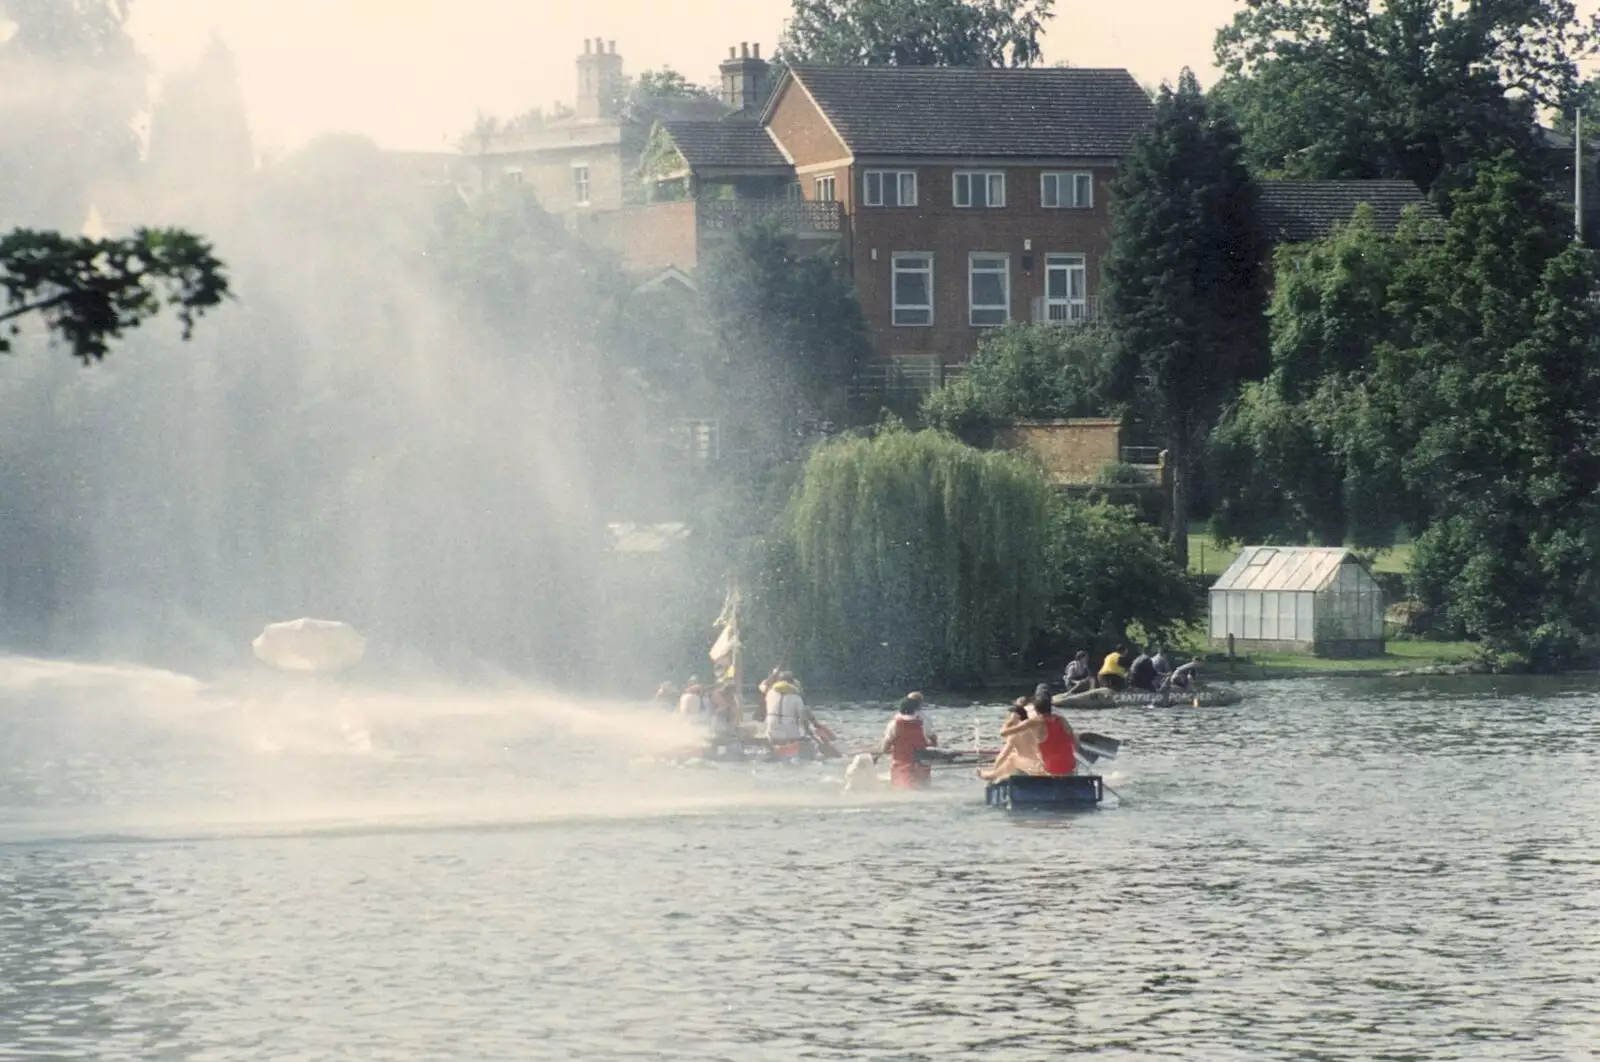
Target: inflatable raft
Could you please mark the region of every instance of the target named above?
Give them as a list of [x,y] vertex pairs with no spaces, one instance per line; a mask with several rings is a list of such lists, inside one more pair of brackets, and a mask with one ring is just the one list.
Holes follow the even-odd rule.
[[1144,691],[1113,691],[1101,688],[1078,694],[1058,694],[1053,697],[1054,706],[1081,710],[1122,707],[1219,707],[1237,704],[1243,700],[1243,693],[1223,687],[1209,687],[1196,691],[1167,690],[1154,692]]
[[1014,775],[986,786],[985,798],[987,806],[1015,810],[1080,810],[1098,806],[1103,798],[1103,783],[1100,776],[1080,775],[1056,777]]

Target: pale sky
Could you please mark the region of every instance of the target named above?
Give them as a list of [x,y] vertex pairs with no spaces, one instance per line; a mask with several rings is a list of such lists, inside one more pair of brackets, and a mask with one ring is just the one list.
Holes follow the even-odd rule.
[[[362,132],[388,148],[443,148],[469,127],[478,111],[503,116],[574,97],[574,60],[587,37],[615,40],[629,74],[670,64],[698,84],[716,84],[718,63],[730,45],[752,41],[769,56],[791,7],[790,0],[133,0],[131,28],[139,45],[161,72],[192,63],[215,32],[233,48],[240,67],[242,85],[258,147],[277,154],[324,132]],[[1047,61],[1068,60],[1075,65],[1127,67],[1145,83],[1173,79],[1185,64],[1210,82],[1213,35],[1237,6],[1234,0],[1121,0],[1113,4],[1060,0],[1044,46]]]
[[[328,131],[362,133],[390,148],[446,148],[482,112],[504,117],[575,96],[574,60],[587,37],[615,40],[629,74],[670,64],[698,84],[715,85],[717,64],[733,43],[754,42],[769,56],[791,7],[790,0],[134,0],[131,30],[159,72],[194,62],[214,32],[234,48],[257,147],[275,155]],[[1060,0],[1044,44],[1046,61],[1128,68],[1145,84],[1173,80],[1185,64],[1193,67],[1204,84],[1213,80],[1213,34],[1239,6],[1236,0]],[[1579,0],[1580,11],[1594,12],[1600,0]]]

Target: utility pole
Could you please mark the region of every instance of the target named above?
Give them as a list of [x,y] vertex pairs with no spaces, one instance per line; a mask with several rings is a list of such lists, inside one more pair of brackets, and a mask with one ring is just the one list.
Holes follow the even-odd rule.
[[1581,104],[1576,108],[1574,127],[1574,224],[1575,238],[1581,247],[1584,242],[1584,163],[1583,140],[1583,108]]

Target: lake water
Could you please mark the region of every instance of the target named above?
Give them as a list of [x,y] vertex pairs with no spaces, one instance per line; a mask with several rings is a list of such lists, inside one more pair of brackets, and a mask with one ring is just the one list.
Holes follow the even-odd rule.
[[[946,772],[926,795],[841,795],[838,767],[671,767],[636,761],[682,737],[661,715],[528,693],[394,692],[249,677],[211,684],[137,668],[93,668],[0,659],[0,1059],[190,1060],[873,1059],[1047,1060],[1084,1052],[1106,1059],[1580,1059],[1600,1049],[1600,690],[1588,683],[1465,679],[1316,681],[1254,685],[1236,708],[1085,713],[1072,721],[1126,742],[1111,779],[1121,805],[1067,817],[1017,818],[983,807],[980,783],[964,772]],[[1001,711],[944,706],[932,713],[949,744]],[[857,743],[880,734],[885,714],[859,710],[826,716]]]

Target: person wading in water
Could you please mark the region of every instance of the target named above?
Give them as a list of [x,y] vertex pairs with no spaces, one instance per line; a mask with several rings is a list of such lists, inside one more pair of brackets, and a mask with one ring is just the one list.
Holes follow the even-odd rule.
[[881,753],[891,757],[891,784],[897,788],[926,788],[931,782],[931,766],[917,761],[917,752],[923,749],[937,747],[937,736],[928,720],[921,714],[923,700],[922,693],[912,692],[904,698],[896,715],[890,720],[881,745]]

